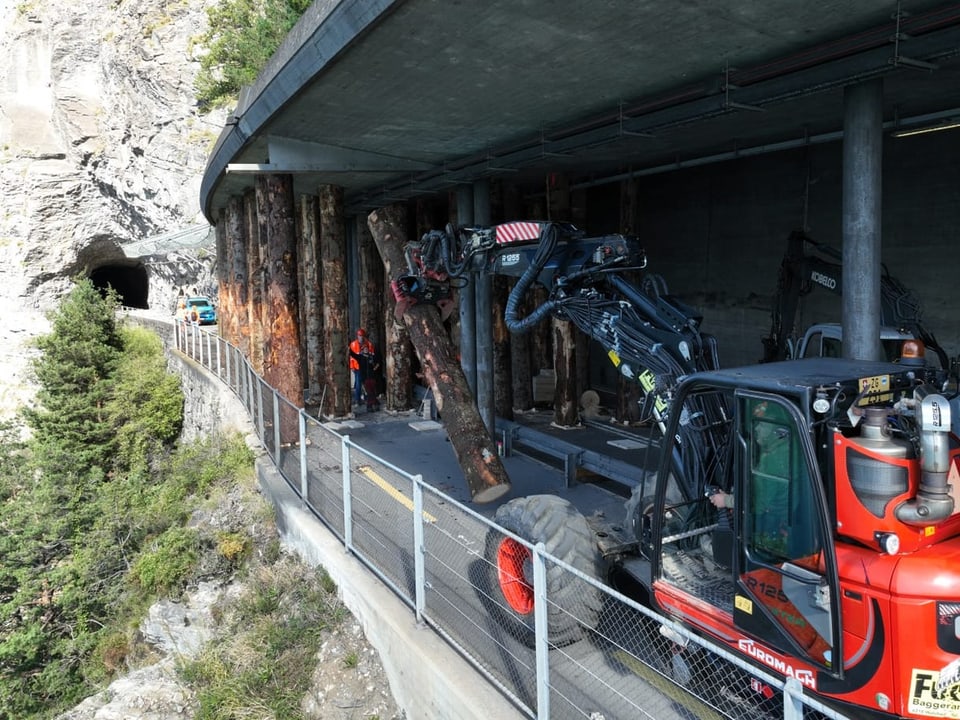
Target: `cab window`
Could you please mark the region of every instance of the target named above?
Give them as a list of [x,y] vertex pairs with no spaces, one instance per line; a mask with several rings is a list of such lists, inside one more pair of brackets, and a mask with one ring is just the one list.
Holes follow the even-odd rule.
[[748,436],[747,445],[750,451],[749,480],[747,491],[748,506],[745,519],[748,527],[749,550],[759,559],[774,562],[799,559],[819,552],[823,544],[811,515],[816,502],[811,494],[810,477],[797,428],[784,407],[774,401],[749,398],[746,412]]
[[777,396],[749,396],[739,397],[741,438],[744,451],[742,528],[744,544],[737,587],[744,598],[735,614],[736,623],[786,651],[802,651],[808,658],[824,667],[830,666],[837,613],[828,588],[824,560],[824,536],[818,511],[821,501],[815,492],[814,478],[796,417]]
[[804,347],[803,356],[804,358],[819,357],[821,348],[822,334],[818,332],[810,335],[807,340],[806,346]]

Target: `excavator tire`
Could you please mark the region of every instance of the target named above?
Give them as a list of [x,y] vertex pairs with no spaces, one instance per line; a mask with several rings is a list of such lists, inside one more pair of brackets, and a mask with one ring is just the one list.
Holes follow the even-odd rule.
[[[568,501],[552,495],[533,495],[512,500],[498,509],[495,520],[499,525],[534,545],[542,542],[547,553],[592,578],[600,577],[600,560],[592,532],[582,514]],[[486,560],[491,575],[490,582],[500,618],[516,637],[532,645],[535,627],[532,554],[529,548],[497,530],[490,530],[486,542]],[[559,646],[580,640],[584,628],[594,628],[598,623],[602,594],[593,586],[575,577],[562,566],[547,559],[546,567],[548,632],[550,642]]]

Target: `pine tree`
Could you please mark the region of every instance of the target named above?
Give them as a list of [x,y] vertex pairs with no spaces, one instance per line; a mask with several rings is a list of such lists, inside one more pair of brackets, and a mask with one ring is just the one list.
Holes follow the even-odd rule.
[[52,332],[37,339],[41,355],[33,362],[33,369],[39,388],[36,395],[38,407],[25,410],[24,415],[28,425],[34,432],[34,456],[44,472],[61,472],[80,477],[97,468],[104,474],[109,470],[116,445],[113,429],[107,421],[107,404],[112,392],[114,372],[120,360],[123,343],[117,327],[115,312],[118,302],[115,294],[102,295],[89,279],[79,282],[51,316]]

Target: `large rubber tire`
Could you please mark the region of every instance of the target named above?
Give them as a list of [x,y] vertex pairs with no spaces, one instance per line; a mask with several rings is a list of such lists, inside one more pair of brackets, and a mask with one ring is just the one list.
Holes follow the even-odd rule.
[[[600,577],[600,559],[593,534],[585,519],[570,502],[551,495],[534,495],[512,500],[498,509],[494,520],[501,526],[534,545],[542,542],[547,553],[594,579]],[[535,627],[532,555],[526,546],[493,529],[487,536],[486,547],[487,566],[491,573],[491,586],[502,610],[503,620],[520,639],[529,644],[533,641]],[[573,578],[564,567],[548,561],[546,570],[549,642],[560,645],[576,641],[582,636],[583,628],[596,628],[601,608],[601,593],[592,585]]]

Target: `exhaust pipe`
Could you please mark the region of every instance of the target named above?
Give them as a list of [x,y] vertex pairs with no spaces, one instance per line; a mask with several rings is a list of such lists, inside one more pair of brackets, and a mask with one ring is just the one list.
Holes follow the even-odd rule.
[[914,398],[917,402],[920,431],[920,447],[921,479],[916,497],[899,505],[895,512],[897,519],[909,525],[921,527],[941,522],[953,514],[954,502],[949,493],[950,489],[947,478],[950,467],[950,451],[951,409],[949,403],[941,394],[927,393],[927,388],[917,388]]

